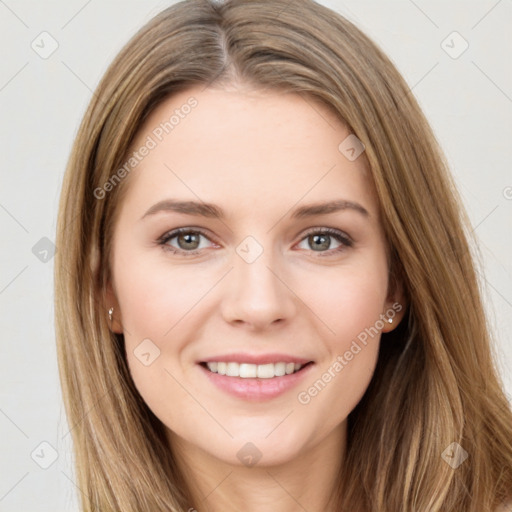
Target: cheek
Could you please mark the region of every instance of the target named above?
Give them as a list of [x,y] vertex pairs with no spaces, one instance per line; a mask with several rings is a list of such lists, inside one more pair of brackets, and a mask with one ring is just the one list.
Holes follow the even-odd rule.
[[298,294],[325,327],[322,332],[332,349],[343,350],[356,337],[366,329],[374,326],[384,311],[384,306],[387,294],[387,268],[382,258],[375,257],[368,260],[366,264],[354,264],[334,268],[328,272],[304,273],[296,285],[301,287]]
[[307,303],[317,315],[323,325],[329,328],[322,328],[322,340],[326,349],[325,355],[315,376],[300,389],[296,399],[314,417],[325,414],[326,409],[330,410],[325,428],[332,428],[347,417],[363,396],[373,375],[378,356],[381,330],[384,325],[381,317],[387,294],[387,268],[385,260],[377,254],[362,264],[357,264],[335,269],[321,277],[317,276],[300,292],[309,298]]
[[199,271],[192,271],[191,267],[166,265],[164,261],[155,261],[149,258],[140,257],[129,260],[121,260],[116,273],[116,290],[121,311],[123,325],[126,329],[125,338],[136,339],[143,337],[149,337],[158,340],[163,338],[177,325],[208,291],[214,282],[212,276],[208,276],[207,271],[203,274]]
[[139,392],[149,407],[158,415],[164,410],[169,423],[179,422],[184,409],[190,402],[190,397],[179,384],[182,378],[179,368],[180,358],[197,326],[193,316],[201,310],[199,303],[212,287],[217,279],[206,269],[202,272],[189,266],[171,266],[166,263],[142,256],[137,257],[132,250],[132,258],[119,258],[115,263],[115,278],[117,297],[121,311],[128,366],[134,382]]

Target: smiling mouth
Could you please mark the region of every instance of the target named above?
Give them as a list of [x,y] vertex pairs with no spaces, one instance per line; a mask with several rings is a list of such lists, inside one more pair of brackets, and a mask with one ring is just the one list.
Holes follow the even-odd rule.
[[237,377],[247,379],[251,378],[270,379],[277,377],[281,377],[299,372],[305,367],[313,363],[311,361],[305,364],[280,362],[276,363],[260,364],[239,363],[233,362],[204,362],[200,364],[211,372],[229,377]]

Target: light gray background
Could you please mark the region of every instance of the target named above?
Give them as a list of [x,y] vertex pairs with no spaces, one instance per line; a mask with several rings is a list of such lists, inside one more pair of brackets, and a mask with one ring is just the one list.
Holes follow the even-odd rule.
[[[0,71],[0,106],[1,154],[0,221],[2,232],[0,287],[2,334],[0,365],[0,465],[0,511],[76,511],[77,504],[68,429],[60,396],[53,328],[53,260],[41,261],[32,249],[44,237],[54,240],[57,206],[63,172],[79,122],[94,89],[109,63],[131,35],[155,14],[172,3],[168,1],[61,0],[48,1],[0,0],[0,36],[2,52]],[[512,76],[510,60],[512,53],[512,4],[510,0],[437,1],[427,0],[363,1],[359,0],[321,1],[350,19],[378,43],[397,65],[416,95],[445,151],[480,242],[483,265],[481,272],[487,308],[499,342],[496,350],[508,393],[512,395],[512,177]],[[51,41],[40,33],[46,31],[58,42],[58,49],[45,60],[31,48],[32,41],[48,51]],[[52,461],[52,450],[41,442],[51,443],[59,457],[47,470],[40,467]],[[450,33],[457,30],[470,46],[456,59],[465,42]]]

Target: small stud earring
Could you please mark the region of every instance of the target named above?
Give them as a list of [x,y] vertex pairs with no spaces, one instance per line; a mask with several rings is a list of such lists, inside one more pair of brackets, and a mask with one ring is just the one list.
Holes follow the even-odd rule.
[[110,323],[110,328],[112,331],[112,325],[113,317],[114,307],[111,307],[108,311],[108,315]]
[[390,324],[392,324],[393,320],[392,318],[388,318],[389,325]]

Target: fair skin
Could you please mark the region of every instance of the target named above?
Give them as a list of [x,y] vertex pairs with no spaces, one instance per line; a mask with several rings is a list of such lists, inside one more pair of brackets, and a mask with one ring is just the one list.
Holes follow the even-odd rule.
[[[139,148],[156,127],[193,96],[199,104],[154,147],[130,175],[115,227],[111,258],[112,280],[107,298],[115,308],[113,329],[124,334],[128,364],[136,386],[148,406],[167,428],[169,443],[191,487],[196,510],[212,512],[233,510],[277,512],[335,510],[329,502],[345,450],[347,418],[367,389],[376,365],[381,332],[396,328],[406,307],[395,313],[392,324],[378,322],[403,296],[390,294],[386,244],[378,212],[378,205],[364,154],[351,162],[337,148],[350,132],[324,105],[298,95],[256,90],[241,86],[226,88],[194,87],[170,97],[150,114],[132,147]],[[243,357],[299,358],[310,363],[292,376],[247,379],[212,374],[202,362],[241,353]],[[172,200],[214,203],[226,213],[223,219],[163,209],[161,201]],[[348,201],[366,209],[348,208],[295,218],[293,214],[299,207],[336,200]],[[269,395],[251,394],[251,389],[270,389],[268,383],[283,378],[293,383]],[[377,324],[379,333],[351,352],[358,335]],[[232,392],[235,381],[253,382],[255,386]],[[350,245],[325,232],[326,227],[350,239]],[[307,391],[328,371],[321,391]],[[162,236],[177,228],[189,228],[189,234]],[[152,363],[143,365],[138,347],[145,338],[144,357]],[[342,369],[332,366],[343,357]]]

